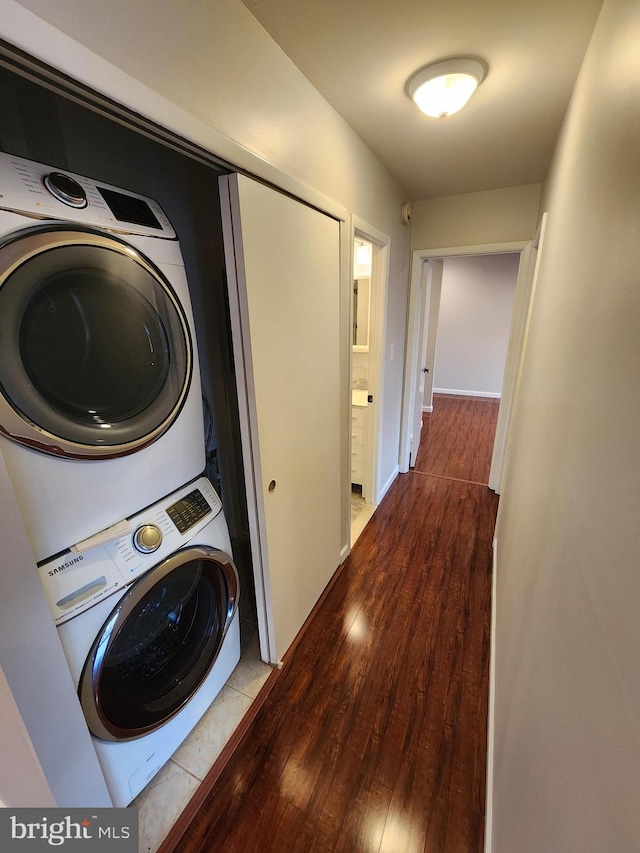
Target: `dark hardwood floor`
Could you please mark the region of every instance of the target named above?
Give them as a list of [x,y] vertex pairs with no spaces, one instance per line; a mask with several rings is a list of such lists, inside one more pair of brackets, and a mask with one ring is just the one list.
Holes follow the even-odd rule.
[[[490,618],[491,544],[498,498],[478,481],[481,477],[479,460],[483,441],[493,442],[484,415],[474,422],[474,406],[463,398],[460,407],[473,439],[463,442],[461,430],[443,430],[467,451],[465,465],[456,465],[454,451],[442,477],[423,472],[430,464],[419,458],[421,471],[400,475],[375,513],[281,673],[254,722],[176,847],[177,853],[259,853],[480,853],[483,849]],[[437,417],[434,411],[427,435],[436,432]],[[443,441],[433,459],[445,458]],[[476,482],[462,482],[461,473],[472,475]]]
[[415,471],[484,484],[488,483],[499,405],[499,399],[434,394],[433,412],[423,414],[421,436]]

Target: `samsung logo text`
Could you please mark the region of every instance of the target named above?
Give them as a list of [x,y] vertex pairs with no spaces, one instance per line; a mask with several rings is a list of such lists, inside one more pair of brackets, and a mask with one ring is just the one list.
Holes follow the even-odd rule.
[[61,564],[48,572],[49,576],[53,576],[58,573],[61,572],[84,559],[83,555],[80,555],[66,562]]

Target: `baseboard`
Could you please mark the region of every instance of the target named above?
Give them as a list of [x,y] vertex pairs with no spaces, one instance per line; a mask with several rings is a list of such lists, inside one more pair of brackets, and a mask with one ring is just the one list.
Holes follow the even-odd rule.
[[340,552],[340,566],[350,554],[351,547],[350,543],[346,543],[342,548]]
[[494,536],[493,544],[492,588],[491,609],[490,652],[489,695],[487,738],[486,802],[485,819],[485,842],[484,849],[485,853],[492,853],[493,807],[494,755],[495,747],[495,665],[496,621],[497,556],[498,550],[498,541]]
[[391,475],[383,486],[380,490],[376,500],[376,504],[380,503],[392,485],[396,478],[400,472],[399,465],[396,465],[393,470]]
[[481,397],[497,399],[501,399],[501,392],[489,392],[473,391],[454,389],[434,388],[433,390],[434,394],[445,394],[459,396],[466,396]]
[[423,406],[422,409],[423,413],[432,413],[433,411],[433,406]]

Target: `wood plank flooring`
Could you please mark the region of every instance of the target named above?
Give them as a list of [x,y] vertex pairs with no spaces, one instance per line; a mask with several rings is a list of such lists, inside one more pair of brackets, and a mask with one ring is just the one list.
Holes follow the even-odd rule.
[[488,483],[499,405],[499,399],[434,394],[433,412],[423,414],[420,444],[414,471],[484,484]]
[[489,653],[491,546],[498,499],[486,486],[414,472],[399,476],[358,541],[339,576],[284,667],[262,709],[176,848],[177,853],[298,853],[481,853],[483,848]]

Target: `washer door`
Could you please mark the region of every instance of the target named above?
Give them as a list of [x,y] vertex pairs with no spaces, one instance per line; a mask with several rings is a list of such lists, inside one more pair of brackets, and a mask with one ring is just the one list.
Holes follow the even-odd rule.
[[204,546],[194,546],[176,553],[134,583],[112,612],[95,640],[82,672],[78,692],[91,733],[104,740],[117,741],[133,739],[155,730],[175,716],[196,692],[209,673],[217,657],[238,604],[239,587],[237,571],[230,557],[223,552]]
[[9,437],[43,452],[72,457],[99,458],[128,454],[154,441],[170,426],[183,405],[190,384],[192,365],[192,346],[185,314],[170,285],[150,260],[119,239],[94,231],[75,228],[43,226],[18,232],[0,246],[0,428]]

